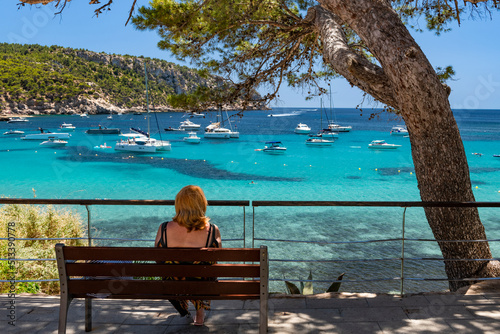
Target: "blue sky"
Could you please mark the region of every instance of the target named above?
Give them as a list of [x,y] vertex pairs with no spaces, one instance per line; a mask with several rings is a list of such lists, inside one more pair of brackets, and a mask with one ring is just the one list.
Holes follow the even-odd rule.
[[[136,31],[132,25],[125,26],[132,0],[121,0],[114,3],[111,10],[97,18],[93,12],[94,6],[88,5],[88,0],[74,0],[69,3],[61,15],[54,16],[54,6],[26,6],[18,10],[16,5],[18,0],[4,0],[0,17],[0,42],[49,45],[88,49],[92,51],[158,58],[179,63],[166,51],[159,50],[157,46],[159,38],[155,31]],[[412,33],[434,67],[452,65],[456,72],[456,80],[448,83],[453,89],[449,99],[453,109],[500,109],[500,44],[497,37],[493,37],[500,29],[500,15],[493,13],[493,20],[487,19],[472,20],[462,17],[462,24],[459,28],[454,22],[452,32],[436,36],[432,33]],[[344,79],[336,79],[333,84],[332,92],[336,107],[355,107],[362,102],[362,94],[358,89],[352,88]],[[270,105],[274,107],[319,107],[319,99],[305,101],[305,94],[300,90],[285,88],[280,91],[280,101]],[[145,5],[148,0],[137,0],[138,5]],[[372,107],[366,100],[362,107],[367,108]]]

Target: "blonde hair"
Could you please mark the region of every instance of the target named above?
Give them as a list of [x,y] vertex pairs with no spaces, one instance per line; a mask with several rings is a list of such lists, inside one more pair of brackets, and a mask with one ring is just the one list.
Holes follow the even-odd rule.
[[176,214],[173,218],[177,223],[187,228],[189,232],[193,230],[200,230],[204,229],[210,218],[205,216],[206,209],[208,204],[203,191],[200,187],[193,185],[189,185],[182,188],[176,196],[175,201],[175,206]]

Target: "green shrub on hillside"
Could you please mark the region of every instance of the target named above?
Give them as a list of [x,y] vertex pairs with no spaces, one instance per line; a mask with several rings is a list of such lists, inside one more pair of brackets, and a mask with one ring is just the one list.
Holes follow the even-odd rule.
[[[67,245],[83,245],[85,241],[79,240],[20,240],[22,238],[77,238],[86,236],[86,231],[81,218],[78,214],[67,209],[55,208],[51,206],[17,205],[7,205],[0,208],[0,239],[15,236],[14,245],[9,245],[8,240],[0,240],[0,258],[7,259],[9,252],[15,251],[15,258],[22,259],[46,259],[55,258],[54,247],[56,243],[63,242]],[[55,261],[15,261],[15,280],[46,279],[58,279],[57,267]],[[16,286],[16,293],[22,292],[55,294],[59,293],[59,282],[30,282],[22,283],[18,282]],[[11,270],[7,261],[0,261],[0,277],[8,277]],[[0,283],[0,293],[7,293],[10,287],[10,283]]]

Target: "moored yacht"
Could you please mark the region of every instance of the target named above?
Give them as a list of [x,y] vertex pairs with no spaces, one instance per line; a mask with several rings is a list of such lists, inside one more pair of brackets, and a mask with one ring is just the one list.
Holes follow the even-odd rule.
[[305,124],[301,123],[299,123],[295,129],[294,132],[297,134],[309,134],[311,130],[311,128]]
[[90,134],[120,134],[121,132],[119,128],[111,128],[103,127],[99,125],[99,127],[86,130],[85,133]]
[[116,143],[114,149],[118,151],[140,152],[149,153],[154,153],[158,151],[171,151],[171,145],[169,141],[157,140],[150,137],[150,121],[149,98],[148,90],[147,71],[146,63],[144,63],[145,78],[146,92],[146,101],[147,117],[148,131],[147,132],[134,128],[130,129],[134,132],[131,133],[120,135],[128,138],[126,140],[122,140]]
[[138,152],[151,153],[156,153],[156,147],[150,139],[144,136],[130,133],[121,135],[128,138],[127,139],[123,139],[116,143],[114,149],[118,151]]
[[402,125],[396,125],[391,128],[390,134],[393,135],[406,136],[409,134],[407,129],[406,126]]
[[400,147],[401,147],[401,145],[391,144],[386,143],[385,140],[373,140],[368,146],[369,148],[374,149],[396,149]]
[[10,119],[6,122],[9,123],[15,123],[28,122],[28,120],[26,118],[22,117],[11,117],[13,118],[8,118]]
[[220,108],[217,117],[217,121],[210,124],[205,129],[204,137],[207,138],[218,139],[239,138],[239,131],[233,131],[232,128],[231,123],[228,116],[226,110],[226,115],[227,121],[231,129],[223,128],[223,122],[222,111]]
[[49,138],[49,139],[40,143],[40,146],[51,147],[59,147],[64,146],[68,143],[67,141],[55,138]]
[[349,132],[352,130],[352,126],[342,126],[332,121],[330,121],[328,125],[328,130],[332,131],[333,132]]
[[194,131],[200,130],[199,129],[201,125],[190,121],[191,120],[185,120],[180,123],[179,129]]
[[325,139],[321,137],[315,136],[311,136],[313,137],[309,137],[306,141],[306,145],[313,146],[331,146],[334,142],[334,140],[332,139]]
[[71,132],[69,131],[73,131],[77,128],[76,127],[69,123],[62,123],[60,126],[60,131]]
[[231,138],[231,132],[230,130],[226,128],[220,127],[220,123],[216,122],[218,123],[213,123],[206,127],[204,134],[205,139],[206,138],[213,139],[227,139]]
[[189,135],[188,137],[184,137],[183,140],[184,141],[188,143],[195,144],[199,144],[201,140],[201,138],[197,136],[198,135],[194,132],[189,132],[188,135]]
[[24,134],[24,131],[16,130],[10,130],[8,131],[3,133],[3,135],[20,135]]
[[267,145],[261,150],[264,152],[272,154],[282,154],[286,152],[287,148],[283,146],[283,144],[279,141],[271,141],[264,143]]

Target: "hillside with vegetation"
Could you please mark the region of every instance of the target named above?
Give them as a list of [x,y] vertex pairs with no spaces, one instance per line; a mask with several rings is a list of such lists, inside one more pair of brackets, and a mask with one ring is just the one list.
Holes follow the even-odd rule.
[[[4,114],[69,114],[86,112],[91,114],[117,112],[140,111],[145,110],[146,103],[144,65],[147,64],[150,101],[150,108],[159,111],[169,111],[178,106],[169,102],[181,96],[193,96],[202,89],[209,90],[220,82],[220,78],[208,75],[204,72],[158,59],[101,53],[84,50],[53,46],[27,45],[0,43],[0,106]],[[215,103],[206,103],[203,107],[216,108]],[[236,104],[226,108],[239,108]]]

